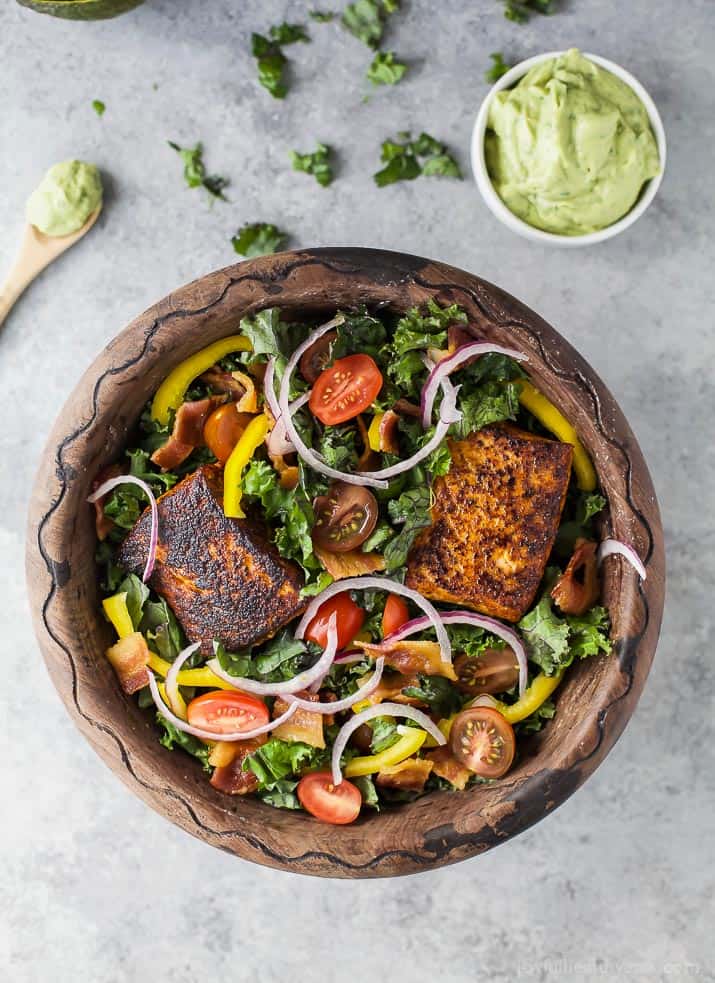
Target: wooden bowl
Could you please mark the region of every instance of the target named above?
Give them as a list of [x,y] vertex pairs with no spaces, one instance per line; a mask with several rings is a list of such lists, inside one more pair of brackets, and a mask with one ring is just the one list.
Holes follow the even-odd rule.
[[[50,436],[32,496],[28,530],[27,573],[35,628],[51,677],[72,718],[97,752],[137,795],[163,815],[202,840],[245,859],[290,871],[337,877],[391,876],[436,868],[486,851],[539,821],[575,791],[610,751],[633,711],[654,657],[664,599],[664,561],[661,522],[653,486],[637,443],[619,407],[593,370],[553,328],[508,294],[468,273],[414,256],[374,250],[329,248],[290,252],[241,263],[197,280],[168,296],[131,323],[94,361],[63,408]],[[275,810],[250,797],[225,797],[210,786],[197,761],[179,751],[169,752],[158,743],[153,715],[122,694],[103,652],[112,639],[110,629],[99,612],[93,510],[85,503],[94,475],[120,455],[143,408],[169,370],[196,350],[237,329],[240,317],[275,304],[291,313],[319,317],[359,303],[401,311],[431,299],[463,305],[481,337],[527,351],[534,381],[575,425],[593,459],[611,510],[604,530],[634,545],[649,570],[644,584],[622,560],[604,565],[604,598],[612,620],[615,651],[611,657],[589,659],[573,667],[555,695],[559,713],[526,747],[517,766],[501,782],[460,793],[435,793],[344,827],[323,825],[304,813]]]

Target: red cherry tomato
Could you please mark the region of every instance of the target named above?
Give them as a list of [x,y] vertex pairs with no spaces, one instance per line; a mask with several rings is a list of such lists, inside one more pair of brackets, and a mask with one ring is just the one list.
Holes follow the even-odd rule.
[[339,651],[349,644],[362,627],[365,619],[365,611],[354,602],[348,592],[339,594],[323,603],[305,631],[305,638],[325,648],[327,644],[327,634],[329,618],[336,613],[337,641],[337,647]]
[[187,711],[188,722],[192,725],[220,735],[235,732],[250,731],[267,723],[270,718],[267,706],[259,699],[247,694],[231,691],[212,691],[195,698],[188,704]]
[[310,411],[325,425],[334,425],[342,423],[355,417],[368,408],[380,392],[383,382],[382,374],[373,359],[368,355],[356,354],[335,361],[333,365],[323,371],[314,384],[309,403]]
[[516,743],[513,728],[498,711],[487,707],[474,707],[463,711],[454,718],[450,735],[450,744],[453,755],[467,768],[482,777],[495,779],[503,776],[509,769],[514,759]]
[[406,601],[399,595],[389,594],[383,613],[382,624],[383,637],[386,637],[401,628],[409,619],[409,610]]
[[359,815],[362,802],[361,793],[355,785],[345,779],[337,786],[333,784],[331,772],[315,772],[304,776],[297,785],[297,796],[304,808],[316,818],[324,822],[335,824],[347,824],[353,822]]
[[349,552],[366,541],[374,529],[378,519],[379,507],[375,496],[366,488],[339,481],[333,483],[328,490],[327,495],[316,498],[314,504],[316,520],[312,533],[314,544],[331,553]]

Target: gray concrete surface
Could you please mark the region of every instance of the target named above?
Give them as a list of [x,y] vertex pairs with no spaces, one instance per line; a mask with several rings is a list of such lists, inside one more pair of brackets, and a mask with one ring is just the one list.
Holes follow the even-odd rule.
[[[519,27],[504,20],[495,0],[406,0],[388,43],[415,66],[404,84],[363,101],[368,51],[333,25],[311,25],[312,44],[291,49],[295,86],[283,105],[257,86],[248,35],[283,18],[304,20],[304,5],[290,0],[156,0],[113,22],[74,25],[35,15],[7,0],[0,8],[0,266],[9,267],[27,195],[50,163],[73,155],[95,160],[108,178],[107,208],[95,232],[31,287],[0,333],[2,602],[0,609],[1,660],[0,959],[7,983],[122,983],[126,981],[299,980],[308,983],[374,979],[515,980],[647,983],[715,979],[713,932],[713,669],[715,343],[713,333],[713,193],[715,5],[709,0],[568,1],[560,14]],[[75,732],[47,678],[32,634],[22,572],[25,506],[40,451],[56,412],[95,353],[133,316],[177,285],[234,260],[229,237],[240,223],[268,219],[291,231],[293,244],[363,244],[408,250],[462,265],[513,291],[560,329],[607,380],[631,420],[651,466],[662,506],[669,551],[669,595],[661,646],[647,689],[625,735],[595,777],[552,817],[488,856],[442,871],[389,882],[342,883],[303,879],[233,861],[173,828],[129,795]],[[422,180],[377,192],[371,182],[382,139],[406,127],[425,128],[455,147],[466,173],[470,126],[485,89],[482,74],[492,50],[515,59],[572,43],[622,63],[644,82],[661,109],[669,140],[669,168],[658,200],[634,229],[601,247],[570,252],[550,251],[519,240],[492,220],[472,184]],[[210,205],[201,191],[187,191],[167,139],[205,142],[208,168],[231,176],[230,203]],[[288,168],[287,149],[308,149],[319,139],[340,148],[340,179],[327,191]],[[103,119],[91,110],[95,97],[108,105]]]

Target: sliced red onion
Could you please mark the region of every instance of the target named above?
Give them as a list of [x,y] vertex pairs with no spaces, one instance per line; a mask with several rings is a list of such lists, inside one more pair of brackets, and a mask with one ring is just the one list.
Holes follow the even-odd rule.
[[[442,624],[466,624],[485,629],[505,641],[513,649],[519,665],[519,696],[521,697],[526,689],[527,677],[527,655],[524,645],[516,631],[495,619],[472,612],[461,610],[437,612]],[[421,617],[410,621],[384,639],[383,644],[399,641],[432,627],[429,618]]]
[[343,473],[326,465],[319,455],[305,444],[292,421],[289,401],[290,383],[293,372],[303,353],[321,337],[344,321],[344,317],[340,315],[316,329],[298,346],[289,359],[281,381],[278,405],[284,420],[287,436],[297,452],[310,467],[329,478],[361,486],[366,485],[383,489],[387,487],[387,482],[367,475],[359,475]]
[[271,721],[252,730],[227,733],[222,733],[207,730],[193,726],[174,714],[162,699],[153,672],[147,669],[151,695],[157,709],[166,720],[172,724],[179,730],[206,741],[217,741],[230,742],[247,740],[269,732],[291,718],[298,708],[292,703],[283,714]]
[[469,708],[482,707],[487,707],[493,709],[497,707],[497,702],[490,694],[481,694],[468,703]]
[[365,653],[361,650],[354,650],[342,651],[335,657],[334,664],[344,665],[357,663],[365,660]]
[[142,580],[146,582],[152,574],[155,562],[158,537],[158,509],[156,500],[150,487],[146,482],[130,474],[126,474],[111,478],[101,484],[87,499],[88,503],[93,503],[119,485],[129,483],[140,487],[147,497],[151,511],[151,521],[149,549]]
[[378,687],[383,673],[385,660],[383,656],[376,660],[374,673],[368,681],[351,695],[341,700],[333,702],[314,702],[292,695],[287,695],[283,698],[290,703],[310,712],[327,715],[349,709],[355,704],[368,697]]
[[268,360],[264,377],[264,397],[274,419],[277,422],[281,414],[274,388],[275,356],[271,356]]
[[263,683],[249,678],[233,676],[225,671],[215,657],[206,664],[218,677],[243,691],[261,695],[278,695],[293,694],[300,690],[305,689],[318,678],[322,679],[332,664],[337,648],[337,642],[336,613],[330,617],[328,624],[326,648],[318,661],[310,668],[298,674],[291,679],[273,683]]
[[168,701],[171,708],[174,713],[179,714],[179,709],[181,706],[180,696],[178,686],[178,674],[184,664],[191,655],[200,648],[201,643],[199,642],[190,645],[178,654],[171,667],[167,672],[164,685]]
[[606,557],[617,554],[623,556],[637,572],[642,580],[645,581],[647,577],[646,568],[633,547],[621,541],[614,539],[606,539],[601,542],[598,552],[598,563],[600,564]]
[[430,373],[421,393],[422,426],[425,430],[431,425],[432,411],[438,388],[441,382],[467,360],[471,358],[489,353],[496,353],[505,355],[517,361],[528,361],[528,357],[521,352],[492,343],[475,341],[460,346],[454,353],[443,359],[431,368]]
[[295,638],[302,639],[307,628],[324,602],[336,595],[351,590],[375,589],[400,595],[411,600],[424,611],[426,616],[423,620],[436,631],[437,639],[440,645],[442,661],[451,663],[451,645],[439,613],[429,601],[416,591],[409,588],[403,584],[385,577],[361,576],[336,581],[314,597],[303,615],[295,631]]
[[457,409],[456,400],[459,387],[455,388],[448,379],[444,378],[439,381],[444,393],[444,397],[440,409],[440,418],[435,428],[435,432],[431,439],[411,457],[392,466],[378,471],[368,472],[358,472],[358,476],[363,479],[369,476],[376,478],[389,479],[409,470],[427,457],[440,445],[446,436],[451,424],[457,422],[461,419],[461,412]]
[[[274,426],[268,436],[266,443],[269,454],[285,456],[285,455],[296,451],[294,444],[287,438],[285,419],[281,413],[276,419]],[[303,394],[290,404],[290,412],[293,414],[303,407],[310,399],[310,391]]]
[[411,706],[387,702],[383,702],[372,706],[358,713],[341,728],[337,735],[333,749],[331,763],[332,767],[333,783],[338,786],[342,781],[342,775],[340,761],[343,752],[352,733],[364,723],[373,718],[379,716],[403,717],[411,719],[417,723],[434,738],[438,745],[446,745],[446,738],[433,721],[424,713]]

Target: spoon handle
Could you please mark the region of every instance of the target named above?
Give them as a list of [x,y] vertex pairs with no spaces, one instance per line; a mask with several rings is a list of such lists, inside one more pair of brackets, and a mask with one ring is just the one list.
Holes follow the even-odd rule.
[[32,271],[31,276],[23,276],[18,262],[12,270],[0,288],[0,327],[2,325],[15,303],[35,276],[37,271]]

